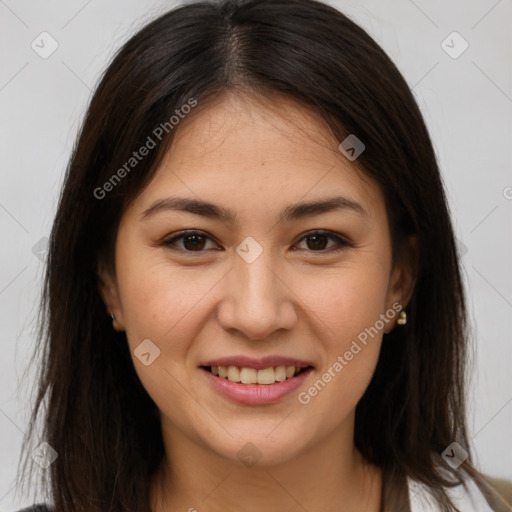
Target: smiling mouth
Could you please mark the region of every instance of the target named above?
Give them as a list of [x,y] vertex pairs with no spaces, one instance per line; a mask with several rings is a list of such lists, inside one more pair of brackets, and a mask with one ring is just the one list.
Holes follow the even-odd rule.
[[218,378],[225,379],[235,383],[246,384],[253,384],[270,385],[287,380],[292,379],[298,375],[314,367],[310,366],[287,366],[281,365],[274,367],[270,367],[258,370],[253,368],[232,366],[200,366],[202,368]]

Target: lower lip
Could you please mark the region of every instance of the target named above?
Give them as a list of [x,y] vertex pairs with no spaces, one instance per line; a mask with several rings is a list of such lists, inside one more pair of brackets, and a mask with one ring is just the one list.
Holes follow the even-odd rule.
[[309,368],[292,378],[272,384],[245,384],[232,382],[225,378],[216,377],[210,372],[203,368],[199,368],[202,372],[217,391],[228,398],[239,403],[249,405],[258,405],[275,403],[299,388],[304,381],[310,374],[314,368]]

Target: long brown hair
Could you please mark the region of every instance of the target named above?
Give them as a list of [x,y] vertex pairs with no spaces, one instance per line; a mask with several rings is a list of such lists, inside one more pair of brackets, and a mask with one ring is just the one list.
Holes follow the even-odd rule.
[[[444,488],[459,482],[463,469],[480,481],[469,456],[457,471],[444,463],[440,454],[455,440],[470,453],[465,421],[464,381],[468,335],[465,300],[451,220],[434,151],[423,118],[405,80],[387,55],[364,30],[334,8],[312,0],[216,0],[191,3],[174,9],[144,27],[121,48],[105,72],[90,103],[68,167],[50,239],[41,316],[41,344],[36,348],[43,356],[36,403],[33,410],[28,437],[34,434],[37,419],[45,408],[43,438],[59,453],[49,470],[51,490],[57,511],[149,511],[149,481],[164,453],[158,411],[136,375],[124,333],[114,332],[98,290],[98,261],[114,269],[114,240],[124,208],[150,181],[176,130],[169,128],[169,118],[193,98],[200,105],[230,89],[261,95],[271,91],[287,94],[322,116],[339,142],[354,133],[367,146],[356,163],[381,186],[386,198],[395,257],[405,236],[416,235],[419,249],[417,283],[407,310],[409,323],[384,338],[379,361],[371,382],[356,409],[355,444],[365,458],[390,474],[407,475],[430,486],[444,512],[452,510]],[[154,149],[118,180],[112,179],[159,125],[168,127]]]

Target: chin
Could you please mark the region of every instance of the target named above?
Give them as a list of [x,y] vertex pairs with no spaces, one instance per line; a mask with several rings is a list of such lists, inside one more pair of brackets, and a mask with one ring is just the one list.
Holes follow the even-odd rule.
[[269,422],[263,422],[250,428],[226,428],[233,437],[226,434],[213,440],[212,436],[204,439],[204,443],[214,452],[238,465],[244,466],[249,468],[255,466],[260,468],[275,466],[286,463],[299,455],[305,449],[308,440],[297,432],[294,434],[283,426],[275,428],[286,415],[278,421],[273,421],[270,427]]

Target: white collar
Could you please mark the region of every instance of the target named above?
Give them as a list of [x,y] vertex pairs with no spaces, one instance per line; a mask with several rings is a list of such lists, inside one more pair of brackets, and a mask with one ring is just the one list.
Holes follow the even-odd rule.
[[[462,512],[493,512],[480,490],[471,478],[466,478],[465,485],[459,485],[452,488],[446,488],[447,493],[456,507]],[[439,507],[435,499],[426,485],[413,480],[408,477],[408,483],[410,507],[411,512],[439,512]]]

